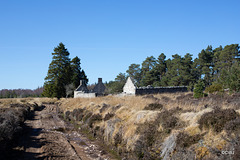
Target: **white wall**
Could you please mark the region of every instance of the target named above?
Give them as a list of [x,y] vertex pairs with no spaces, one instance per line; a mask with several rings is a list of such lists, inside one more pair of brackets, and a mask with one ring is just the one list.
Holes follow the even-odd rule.
[[127,94],[135,94],[136,92],[136,88],[132,81],[130,77],[129,76],[123,88],[123,92]]
[[79,98],[77,97],[84,98],[92,98],[96,97],[96,93],[86,93],[79,91],[74,91],[74,98]]

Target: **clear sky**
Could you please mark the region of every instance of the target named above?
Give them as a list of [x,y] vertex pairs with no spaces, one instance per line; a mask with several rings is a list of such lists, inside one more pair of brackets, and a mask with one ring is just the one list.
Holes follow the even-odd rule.
[[195,59],[201,50],[212,44],[214,49],[220,45],[225,46],[225,45],[239,43],[240,37],[240,0],[234,0],[145,0],[0,0],[0,89],[5,89],[28,88],[33,89],[43,85],[44,79],[47,74],[49,63],[51,62],[53,49],[61,42],[64,44],[70,53],[70,58],[77,56],[81,59],[81,66],[85,71],[91,83],[95,83],[98,77],[102,77],[104,82],[113,80],[119,72],[125,72],[130,64],[135,63],[139,64],[148,56],[153,56],[158,57],[161,53],[165,53],[169,59],[174,54],[178,54],[183,55],[187,53],[191,53]]

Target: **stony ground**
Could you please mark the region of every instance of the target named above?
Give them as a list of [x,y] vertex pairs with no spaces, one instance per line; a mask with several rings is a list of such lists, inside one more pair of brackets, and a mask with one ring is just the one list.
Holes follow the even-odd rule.
[[25,122],[26,126],[24,136],[22,138],[20,143],[24,152],[19,156],[15,159],[23,159],[27,160],[38,159],[58,159],[79,160],[77,159],[85,160],[98,159],[96,160],[107,159],[114,159],[105,152],[102,148],[97,145],[97,142],[90,141],[84,136],[77,132],[71,124],[67,124],[62,120],[58,117],[57,110],[57,105],[52,104],[48,104],[36,111],[33,117]]

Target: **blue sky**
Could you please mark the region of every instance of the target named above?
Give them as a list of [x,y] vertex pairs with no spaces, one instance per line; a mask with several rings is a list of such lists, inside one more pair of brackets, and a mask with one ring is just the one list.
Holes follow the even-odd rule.
[[53,49],[62,41],[70,53],[70,58],[77,56],[81,59],[81,66],[85,71],[91,83],[95,83],[98,77],[102,77],[104,81],[114,80],[117,74],[121,72],[125,72],[130,64],[135,63],[139,64],[148,56],[154,56],[157,58],[160,53],[165,53],[169,59],[174,54],[178,54],[183,55],[190,52],[195,58],[200,51],[210,45],[214,48],[231,44],[239,43],[240,31],[239,11],[240,0],[200,0],[176,1],[150,0],[61,0],[0,0],[0,89],[27,88],[33,89],[43,85],[44,79],[47,74],[49,63],[51,62]]

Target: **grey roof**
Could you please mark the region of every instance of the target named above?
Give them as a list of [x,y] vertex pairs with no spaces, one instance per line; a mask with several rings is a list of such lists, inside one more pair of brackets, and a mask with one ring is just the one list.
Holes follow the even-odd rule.
[[85,92],[85,93],[89,92],[89,91],[85,83],[81,84],[80,84],[76,90],[77,91]]

